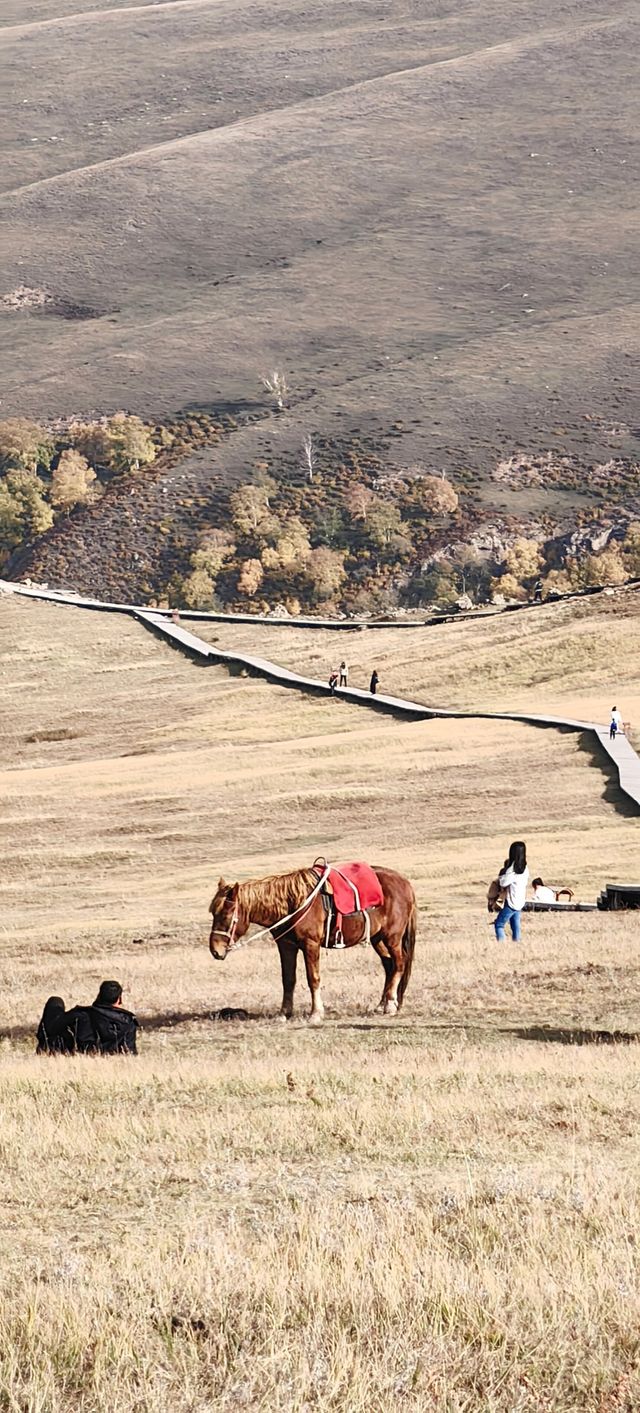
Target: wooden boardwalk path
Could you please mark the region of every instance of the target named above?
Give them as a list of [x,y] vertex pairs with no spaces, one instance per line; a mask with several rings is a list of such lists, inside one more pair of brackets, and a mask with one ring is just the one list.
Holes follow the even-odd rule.
[[626,736],[619,734],[612,741],[609,736],[609,728],[597,724],[593,729],[601,746],[613,762],[617,770],[621,789],[625,794],[637,804],[640,804],[640,759]]
[[[486,620],[509,614],[550,609],[562,603],[613,592],[607,585],[578,590],[538,603],[531,601],[506,604],[502,607],[489,607],[428,614],[423,618],[349,618],[345,619],[241,613],[230,613],[185,609],[180,610],[181,620],[189,622],[216,622],[272,628],[326,629],[341,632],[372,631],[391,628],[399,630],[421,627],[435,627],[441,624]],[[30,587],[17,582],[0,579],[0,590],[20,592],[25,595],[65,603],[72,603],[99,611],[130,613],[137,611],[138,605],[103,601],[69,591]],[[621,588],[640,591],[640,579],[629,579]],[[153,610],[161,617],[170,618],[171,609]]]
[[[336,688],[334,695],[344,701],[406,720],[422,720],[439,718],[505,720],[573,733],[590,734],[616,767],[622,792],[640,809],[640,760],[628,739],[620,734],[614,741],[609,739],[609,727],[596,722],[549,715],[518,712],[469,711],[432,707],[424,703],[379,693],[375,695],[359,688]],[[178,649],[203,664],[216,663],[241,670],[280,686],[310,694],[332,696],[331,690],[326,682],[298,674],[260,656],[224,652],[209,644],[181,624],[175,624],[164,613],[133,605],[116,605],[61,592],[30,588],[0,579],[0,591],[99,611],[125,613]],[[303,627],[299,619],[294,626]]]

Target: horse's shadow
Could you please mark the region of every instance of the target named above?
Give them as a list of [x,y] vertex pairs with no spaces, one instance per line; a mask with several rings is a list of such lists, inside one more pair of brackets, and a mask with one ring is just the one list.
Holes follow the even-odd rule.
[[[629,1045],[640,1041],[640,1033],[593,1028],[550,1026],[545,1025],[480,1027],[463,1022],[397,1021],[394,1017],[372,1016],[364,1019],[334,1018],[328,1014],[326,1019],[331,1029],[352,1032],[412,1036],[423,1038],[451,1033],[461,1033],[503,1036],[532,1042],[565,1045]],[[193,1023],[221,1024],[224,1030],[230,1022],[241,1023],[249,1021],[275,1022],[281,1019],[277,1013],[254,1014],[243,1008],[226,1007],[216,1010],[173,1010],[140,1017],[142,1033],[173,1029]],[[29,1023],[0,1027],[0,1041],[14,1041],[35,1040],[37,1021]],[[293,1021],[304,1024],[306,1017],[299,1015]],[[321,1037],[328,1027],[319,1027],[316,1033]]]
[[616,1045],[631,1044],[640,1041],[640,1033],[590,1028],[557,1027],[538,1025],[526,1027],[501,1028],[499,1033],[528,1041],[566,1045]]
[[[169,1011],[148,1016],[139,1015],[141,1031],[145,1033],[166,1029],[170,1029],[194,1022],[220,1023],[239,1022],[261,1019],[242,1008],[223,1007],[217,1010]],[[35,1042],[38,1019],[28,1024],[18,1024],[0,1028],[0,1041],[22,1041],[31,1039]]]

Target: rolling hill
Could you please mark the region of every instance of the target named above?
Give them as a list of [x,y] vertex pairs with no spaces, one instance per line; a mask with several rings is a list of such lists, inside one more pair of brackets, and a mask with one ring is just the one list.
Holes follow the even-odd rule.
[[457,4],[445,0],[426,16],[421,5],[361,0],[350,6],[215,4],[206,0],[61,11],[57,3],[13,2],[5,11],[4,41],[21,89],[7,88],[4,160],[5,257],[0,287],[5,302],[19,287],[43,292],[43,305],[2,311],[4,407],[42,419],[127,408],[155,419],[194,404],[211,408],[261,402],[260,379],[273,364],[288,370],[294,431],[384,430],[403,420],[403,457],[441,465],[461,461],[488,469],[504,449],[555,447],[595,455],[630,449],[634,415],[631,362],[638,350],[631,267],[636,253],[637,210],[634,183],[634,6],[575,5]]
[[[2,722],[0,1104],[4,1149],[0,1209],[10,1234],[0,1277],[0,1396],[8,1405],[60,1413],[106,1413],[135,1406],[145,1413],[236,1413],[237,1407],[316,1408],[322,1413],[386,1413],[401,1403],[413,1413],[450,1408],[590,1413],[639,1403],[633,1236],[638,1218],[638,956],[636,915],[586,913],[524,918],[522,948],[495,944],[485,908],[484,890],[511,837],[526,837],[532,866],[590,899],[606,878],[636,878],[638,820],[621,808],[577,738],[513,723],[434,721],[410,724],[194,665],[128,619],[3,596],[0,600],[0,699]],[[402,1015],[393,1021],[372,1015],[383,978],[369,948],[322,957],[327,1022],[320,1032],[305,1026],[302,979],[296,1020],[278,1025],[279,971],[276,947],[263,939],[216,965],[207,950],[207,905],[219,875],[245,877],[309,862],[319,851],[391,863],[412,878],[420,907],[416,960]],[[372,640],[398,683],[480,704],[496,698],[486,663],[500,660],[505,705],[609,701],[611,669],[596,671],[612,644],[626,700],[631,700],[637,617],[623,598],[616,620],[599,604],[561,605],[498,620],[389,634],[341,634],[355,673],[365,669]],[[87,1002],[104,976],[118,976],[143,1024],[139,1059],[39,1059],[32,1054],[34,1027],[47,994]],[[335,643],[283,627],[279,652],[315,667]],[[226,1023],[213,1018],[221,1006],[242,1007],[251,1019]],[[535,622],[526,640],[520,618]]]
[[[165,558],[158,506],[178,520],[176,557],[186,569],[200,529],[225,517],[207,493],[245,481],[255,466],[299,463],[306,435],[322,443],[330,467],[358,448],[377,452],[391,471],[416,464],[474,489],[462,532],[511,521],[570,529],[611,506],[593,466],[625,465],[625,499],[637,515],[637,241],[635,7],[544,3],[532,13],[520,0],[430,7],[393,0],[359,0],[350,6],[196,0],[69,9],[48,0],[14,0],[4,11],[3,41],[9,64],[3,121],[3,263],[0,275],[3,411],[54,423],[127,409],[157,423],[199,410],[233,419],[205,462],[185,464],[186,485],[159,465],[127,511],[127,496],[106,496],[98,514],[79,511],[19,562],[18,572],[111,594],[120,574],[137,597],[164,589],[148,565]],[[496,466],[521,453],[555,457],[555,474],[495,478]],[[290,387],[285,409],[277,413],[261,382],[273,367],[284,370]],[[204,506],[198,525],[182,511],[190,494]]]

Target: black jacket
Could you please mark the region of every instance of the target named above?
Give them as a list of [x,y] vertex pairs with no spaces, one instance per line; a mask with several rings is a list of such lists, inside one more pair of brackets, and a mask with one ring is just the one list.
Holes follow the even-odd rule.
[[107,1054],[126,1053],[137,1054],[137,1043],[136,1039],[139,1023],[133,1013],[121,1007],[94,1006],[88,1008],[93,1026],[98,1039],[100,1053]]
[[94,1006],[77,1006],[66,1012],[53,1045],[48,1046],[59,1053],[137,1054],[136,1034],[139,1027],[136,1017],[131,1012],[119,1007]]

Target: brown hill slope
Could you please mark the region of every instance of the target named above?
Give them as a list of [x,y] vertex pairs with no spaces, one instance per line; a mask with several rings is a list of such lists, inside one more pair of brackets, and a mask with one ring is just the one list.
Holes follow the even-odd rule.
[[[215,5],[203,0],[58,12],[58,3],[13,3],[5,15],[8,53],[21,66],[20,94],[10,88],[5,163],[10,188],[0,200],[10,249],[0,280],[4,408],[42,418],[127,407],[155,419],[188,406],[265,405],[260,379],[273,365],[285,368],[292,389],[288,417],[264,422],[212,456],[213,475],[241,477],[264,448],[299,448],[304,434],[379,437],[401,422],[400,460],[449,469],[472,467],[486,476],[480,507],[489,515],[548,511],[567,524],[575,518],[576,492],[539,494],[494,485],[488,475],[502,453],[552,448],[587,461],[637,453],[632,388],[639,329],[630,274],[637,249],[637,205],[632,175],[635,110],[633,8],[626,4],[614,15],[597,0],[558,7],[545,0],[534,15],[518,0],[459,6],[445,0],[426,18],[419,5],[357,3],[353,6]],[[118,550],[131,528],[109,510],[109,531],[99,549],[105,592],[119,576]],[[43,291],[45,303],[27,310],[10,307],[14,290]],[[61,560],[82,572],[77,519]],[[60,556],[37,558],[37,573],[59,577]]]
[[[155,416],[193,400],[246,397],[273,359],[286,365],[296,390],[313,398],[314,413],[325,419],[341,408],[409,411],[421,419],[418,440],[427,455],[435,448],[431,420],[441,412],[464,444],[470,420],[504,416],[510,438],[530,438],[536,414],[575,422],[587,405],[624,420],[628,411],[624,353],[633,349],[628,275],[635,215],[630,171],[633,112],[631,9],[606,17],[600,4],[559,14],[550,4],[527,30],[518,6],[510,21],[475,22],[476,51],[413,68],[339,89],[345,72],[335,70],[337,92],[291,104],[290,95],[259,92],[240,103],[241,120],[215,129],[203,114],[204,131],[167,141],[159,110],[148,128],[125,121],[121,139],[79,141],[77,126],[89,122],[91,83],[73,118],[70,100],[60,100],[54,127],[70,119],[70,170],[43,180],[49,161],[24,168],[29,180],[4,196],[3,206],[13,252],[1,281],[5,294],[20,284],[44,289],[87,316],[81,323],[50,313],[4,314],[6,402],[36,415],[130,404]],[[27,53],[35,41],[74,49],[77,25],[93,87],[118,120],[128,102],[127,64],[111,28],[132,23],[129,10],[17,34]],[[272,22],[255,10],[245,58],[260,71],[280,10]],[[361,51],[360,33],[351,18],[342,43],[351,56]],[[157,52],[152,38],[139,49],[141,83]],[[150,37],[167,20],[164,8],[146,7]],[[110,86],[106,42],[115,46],[121,77]],[[474,17],[467,11],[465,45],[474,45]],[[288,73],[285,42],[273,64]],[[21,151],[30,143],[25,132],[13,138]],[[381,63],[373,47],[368,71]],[[181,57],[165,69],[175,78]],[[162,72],[150,80],[162,90]]]

